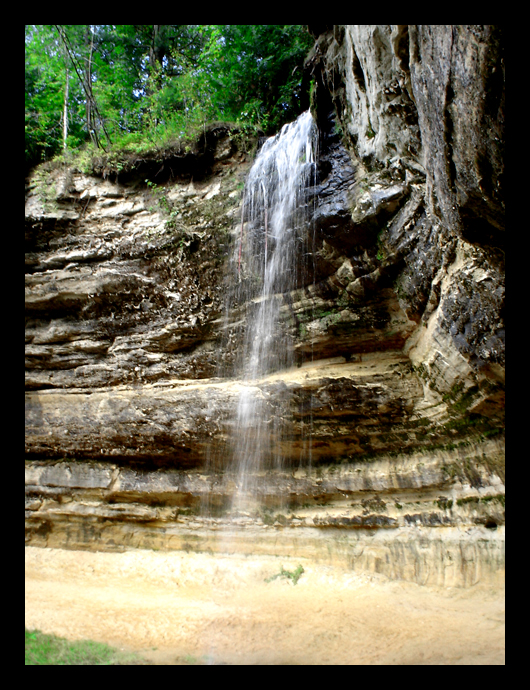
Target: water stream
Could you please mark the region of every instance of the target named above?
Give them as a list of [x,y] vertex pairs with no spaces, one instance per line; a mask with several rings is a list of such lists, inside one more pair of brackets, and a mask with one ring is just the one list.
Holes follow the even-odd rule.
[[259,492],[259,474],[268,468],[281,469],[283,460],[282,445],[283,428],[289,415],[289,393],[278,384],[265,384],[262,377],[294,366],[292,303],[292,291],[307,280],[311,259],[309,223],[311,209],[308,191],[314,181],[317,150],[317,128],[309,111],[304,113],[294,122],[284,126],[279,134],[267,140],[259,153],[246,181],[239,244],[237,248],[237,288],[236,303],[243,306],[245,329],[238,350],[235,377],[243,382],[234,416],[234,444],[232,450],[232,468],[236,475],[236,497],[233,507],[236,513],[247,511]]

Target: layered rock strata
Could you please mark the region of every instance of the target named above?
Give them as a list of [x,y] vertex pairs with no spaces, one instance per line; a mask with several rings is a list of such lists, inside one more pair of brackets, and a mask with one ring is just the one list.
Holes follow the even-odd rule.
[[148,470],[143,464],[129,465],[89,461],[32,462],[27,468],[26,505],[27,536],[31,545],[106,550],[137,548],[174,549],[219,552],[265,553],[304,558],[428,584],[455,586],[502,583],[504,570],[504,525],[503,444],[492,441],[475,446],[388,457],[382,455],[368,463],[319,464],[286,472],[265,472],[259,479],[260,492],[252,510],[234,520],[230,510],[234,491],[234,476],[229,473],[184,469]]
[[308,229],[313,267],[292,293],[277,296],[299,367],[252,382],[272,426],[281,424],[282,471],[265,471],[254,507],[238,518],[241,528],[226,539],[235,523],[228,518],[235,488],[229,460],[234,443],[233,409],[242,384],[233,366],[246,312],[230,298],[241,234],[241,198],[249,161],[236,128],[217,122],[191,150],[166,151],[147,159],[97,163],[97,175],[66,167],[35,169],[26,188],[26,376],[27,538],[30,544],[102,549],[136,547],[260,550],[310,555],[421,582],[464,585],[501,578],[503,558],[504,492],[503,428],[504,394],[503,132],[504,66],[500,31],[491,27],[422,27],[418,26],[310,26],[317,40],[307,66],[315,82],[313,107],[321,133],[317,180],[307,197],[314,210]]

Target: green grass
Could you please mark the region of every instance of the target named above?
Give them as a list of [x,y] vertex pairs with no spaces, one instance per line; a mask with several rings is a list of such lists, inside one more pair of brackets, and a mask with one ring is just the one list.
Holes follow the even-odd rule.
[[121,652],[105,644],[92,641],[77,641],[73,642],[54,635],[45,634],[37,630],[30,631],[25,629],[25,665],[146,665],[147,662],[136,656]]

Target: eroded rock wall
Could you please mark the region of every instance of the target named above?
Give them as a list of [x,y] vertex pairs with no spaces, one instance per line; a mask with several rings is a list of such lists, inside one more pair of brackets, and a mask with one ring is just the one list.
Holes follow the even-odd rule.
[[[121,384],[143,384],[167,378],[203,378],[215,374],[217,363],[209,345],[216,320],[223,310],[224,298],[223,281],[224,267],[231,242],[230,231],[237,222],[246,166],[238,154],[214,161],[207,175],[194,178],[192,164],[168,185],[140,177],[141,171],[124,183],[116,173],[115,179],[103,179],[66,168],[36,170],[29,183],[26,210],[26,388],[30,390],[103,387]],[[222,129],[219,138],[229,139],[229,132]]]
[[338,127],[352,157],[356,180],[348,188],[352,220],[360,233],[374,217],[371,234],[363,243],[378,243],[376,278],[387,274],[408,317],[423,325],[409,342],[408,351],[413,362],[424,371],[431,388],[447,395],[456,386],[477,386],[497,390],[489,398],[495,400],[503,380],[504,360],[504,54],[501,28],[492,26],[351,25],[310,27],[318,40],[308,62],[316,83],[315,110],[324,124],[331,106],[336,113]]
[[[422,582],[469,585],[481,579],[497,581],[502,571],[504,515],[504,233],[503,160],[504,67],[501,35],[495,27],[310,26],[316,41],[306,66],[314,81],[313,108],[320,130],[318,174],[307,199],[313,210],[308,232],[312,270],[298,279],[298,289],[280,298],[280,313],[292,341],[298,366],[253,382],[271,427],[283,429],[278,441],[285,469],[265,472],[257,502],[232,535],[230,548],[307,554]],[[241,206],[244,181],[251,159],[236,128],[217,122],[192,149],[168,151],[118,165],[102,160],[91,175],[68,167],[35,169],[26,187],[26,372],[27,538],[31,544],[89,548],[226,548],[234,486],[230,465],[236,403],[242,383],[233,366],[245,316],[231,298],[242,231]]]

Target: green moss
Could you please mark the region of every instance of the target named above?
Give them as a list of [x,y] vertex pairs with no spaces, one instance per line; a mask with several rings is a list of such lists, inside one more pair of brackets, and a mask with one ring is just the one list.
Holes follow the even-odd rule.
[[491,437],[502,433],[503,429],[498,426],[498,421],[478,414],[471,414],[464,416],[455,416],[443,425],[446,431],[451,431],[458,435],[469,435],[480,436],[484,438]]
[[461,392],[464,386],[464,382],[457,382],[453,387],[450,392],[443,396],[443,402],[452,402],[456,400]]
[[469,496],[471,497],[466,497],[458,499],[457,498],[456,504],[461,507],[462,506],[472,504],[478,504],[479,502],[479,497],[473,496]]
[[452,479],[458,476],[459,473],[456,464],[452,464],[448,465],[443,465],[441,468],[442,472]]
[[505,507],[505,495],[503,494],[496,494],[498,495],[493,495],[482,497],[480,498],[480,502],[484,504],[487,504],[493,502],[498,502],[504,509]]
[[473,496],[465,497],[457,500],[457,505],[462,506],[476,504],[474,505],[483,504],[487,504],[495,502],[499,503],[504,509],[505,505],[505,494],[497,494],[483,497]]

